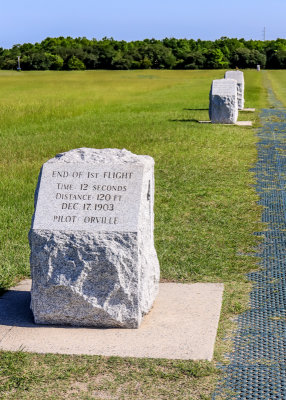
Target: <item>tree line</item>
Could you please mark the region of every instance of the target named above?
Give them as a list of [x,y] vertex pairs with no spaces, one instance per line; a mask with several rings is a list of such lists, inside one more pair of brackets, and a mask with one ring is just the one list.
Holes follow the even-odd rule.
[[202,40],[166,38],[162,40],[150,39],[129,42],[116,40],[106,37],[100,40],[92,39],[90,40],[84,37],[74,38],[68,37],[48,38],[39,43],[16,44],[10,49],[0,48],[0,69],[17,69],[17,57],[20,56],[22,70],[73,70],[96,69],[112,69],[116,70],[137,69],[206,69],[243,68],[255,68],[258,63],[262,68],[277,69],[286,68],[286,39],[279,39],[270,41],[248,40],[223,37],[214,41],[206,41]]

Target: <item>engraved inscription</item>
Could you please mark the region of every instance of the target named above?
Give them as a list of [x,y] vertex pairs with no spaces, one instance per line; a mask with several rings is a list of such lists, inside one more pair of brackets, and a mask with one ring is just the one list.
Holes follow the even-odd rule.
[[132,166],[132,172],[130,167],[121,166],[93,165],[85,165],[73,163],[69,165],[64,164],[62,167],[51,163],[43,166],[34,220],[33,229],[107,231],[128,231],[136,230],[138,218],[143,172],[143,167],[139,165]]
[[219,95],[228,95],[235,94],[237,89],[236,88],[236,83],[232,80],[226,79],[222,79],[220,80],[215,80],[213,81],[212,90],[212,94],[214,95],[218,94]]

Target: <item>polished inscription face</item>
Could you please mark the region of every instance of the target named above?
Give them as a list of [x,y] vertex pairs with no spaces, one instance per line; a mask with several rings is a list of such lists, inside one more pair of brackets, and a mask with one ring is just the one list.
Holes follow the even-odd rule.
[[234,80],[226,79],[222,79],[220,80],[214,80],[212,86],[212,94],[215,95],[235,95],[237,91],[237,88],[236,83]]
[[137,231],[143,172],[143,167],[139,165],[126,166],[122,165],[116,166],[76,163],[47,163],[43,165],[34,219],[31,229],[73,231],[73,230],[96,231]]

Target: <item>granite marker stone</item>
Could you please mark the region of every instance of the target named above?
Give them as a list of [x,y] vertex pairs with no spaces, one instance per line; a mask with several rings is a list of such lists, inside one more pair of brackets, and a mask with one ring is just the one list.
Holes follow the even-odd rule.
[[238,116],[237,91],[236,81],[231,79],[219,79],[212,82],[210,93],[209,112],[210,119],[212,123],[227,124],[235,124],[237,120]]
[[31,305],[36,323],[47,324],[62,324],[83,326],[135,328],[139,327],[143,315],[149,312],[157,293],[159,278],[159,265],[155,249],[153,236],[154,220],[153,208],[154,200],[154,160],[148,156],[138,156],[126,150],[106,149],[101,150],[82,148],[60,154],[45,163],[41,170],[35,196],[35,211],[29,236],[31,251],[30,261],[32,278]]
[[238,109],[240,110],[244,109],[244,86],[245,88],[244,79],[244,75],[242,71],[236,70],[234,71],[227,71],[225,74],[225,79],[235,79],[237,83],[237,91]]

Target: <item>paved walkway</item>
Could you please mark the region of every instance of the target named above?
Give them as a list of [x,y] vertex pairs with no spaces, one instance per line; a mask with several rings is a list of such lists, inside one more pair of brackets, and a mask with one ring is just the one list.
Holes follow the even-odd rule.
[[267,223],[268,229],[264,232],[256,233],[264,238],[258,254],[260,258],[260,271],[247,275],[253,283],[253,288],[250,297],[250,309],[238,317],[238,329],[235,334],[234,341],[234,351],[229,355],[230,365],[222,367],[224,372],[222,382],[213,396],[213,400],[223,399],[240,400],[252,399],[263,400],[286,399],[286,110],[275,98],[273,92],[269,89],[269,95],[273,108],[262,110],[261,116],[262,126],[258,131],[259,140],[258,147],[258,161],[254,170],[257,181],[256,189],[260,196],[260,204],[264,206],[262,220]]

